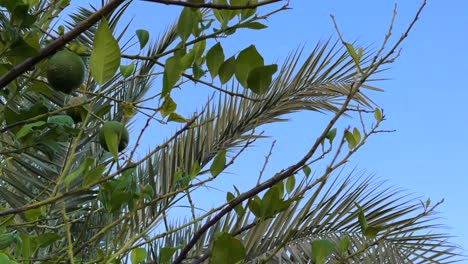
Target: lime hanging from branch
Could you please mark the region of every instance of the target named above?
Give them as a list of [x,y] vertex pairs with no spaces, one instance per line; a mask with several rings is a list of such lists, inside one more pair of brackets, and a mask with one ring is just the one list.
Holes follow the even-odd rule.
[[120,122],[116,121],[108,121],[102,126],[99,132],[99,143],[106,151],[113,152],[112,149],[116,149],[119,152],[123,151],[127,147],[129,140],[129,135],[128,131],[124,125]]
[[65,49],[56,53],[48,60],[47,67],[47,79],[51,87],[55,90],[63,92],[69,94],[74,90],[78,88],[83,84],[85,76],[85,65],[81,57],[74,53]]

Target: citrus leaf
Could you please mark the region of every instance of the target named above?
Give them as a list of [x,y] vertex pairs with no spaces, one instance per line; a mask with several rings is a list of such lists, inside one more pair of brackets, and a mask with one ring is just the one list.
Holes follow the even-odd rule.
[[214,78],[218,73],[218,71],[224,60],[224,52],[222,47],[220,43],[219,42],[213,46],[207,53],[206,58],[206,64],[210,73],[212,78]]
[[145,260],[147,256],[147,254],[146,249],[142,248],[134,248],[131,252],[131,260],[132,264],[137,264]]
[[215,157],[212,164],[210,168],[210,173],[211,173],[213,177],[215,177],[221,173],[224,169],[226,165],[226,150],[221,150]]
[[352,149],[357,145],[357,143],[355,139],[353,134],[348,130],[346,130],[345,133],[345,138],[348,143],[349,148]]
[[224,84],[230,80],[233,75],[235,71],[236,65],[236,61],[234,55],[227,60],[223,62],[219,68],[219,73],[218,71],[220,82],[221,80],[221,84]]
[[346,253],[350,245],[350,238],[347,236],[345,236],[341,238],[338,243],[339,248],[341,252],[342,253]]
[[235,75],[237,79],[241,85],[247,88],[247,79],[252,69],[259,67],[264,65],[264,59],[259,53],[254,45],[252,45],[241,51],[237,57],[236,62]]
[[303,167],[303,171],[306,177],[308,177],[310,175],[311,171],[310,167],[306,165],[306,166]]
[[120,68],[120,72],[124,78],[126,78],[132,75],[134,71],[135,65],[136,64],[132,63],[128,65],[121,65]]
[[91,74],[95,80],[98,84],[102,84],[112,78],[120,65],[121,56],[121,52],[117,40],[113,36],[106,19],[102,19],[94,37],[93,45],[93,49],[90,58],[90,70]]
[[249,73],[247,81],[248,87],[250,89],[255,93],[258,94],[263,94],[267,92],[269,88],[272,81],[272,75],[276,72],[278,68],[276,64],[271,64],[273,65],[262,66],[255,68]]
[[354,128],[353,131],[353,136],[355,140],[356,144],[358,144],[361,140],[361,136],[359,130],[356,128]]
[[166,61],[163,79],[163,88],[161,96],[165,96],[169,94],[172,89],[180,78],[183,71],[179,56],[175,55],[175,56],[168,58]]
[[332,128],[334,129],[330,130],[326,137],[329,141],[330,143],[333,142],[333,141],[336,136],[337,130],[336,128]]
[[267,28],[267,26],[261,23],[257,22],[248,22],[250,23],[245,23],[240,25],[239,28],[247,28],[257,30],[263,29]]
[[177,105],[170,96],[166,96],[165,100],[160,110],[161,115],[163,118],[172,113],[176,110],[177,106]]
[[146,30],[142,29],[138,29],[137,31],[136,29],[136,34],[140,44],[140,49],[143,49],[146,45],[149,39],[149,32]]
[[163,264],[169,263],[171,258],[174,254],[179,248],[180,247],[163,247],[165,248],[161,248],[160,253],[160,257],[159,255],[160,261],[160,263]]
[[381,121],[383,117],[382,118],[382,113],[380,109],[379,108],[375,108],[374,113],[374,117],[377,122],[380,122]]
[[187,119],[176,113],[170,113],[168,118],[167,122],[172,122],[170,121],[181,123],[187,123],[188,121]]
[[257,196],[255,196],[249,201],[248,206],[251,212],[257,217],[261,217],[262,215],[262,200]]
[[55,242],[56,241],[62,238],[63,237],[59,235],[54,233],[43,233],[33,238],[33,239],[37,244],[39,248],[48,246]]
[[90,157],[86,157],[82,164],[80,166],[77,170],[70,174],[65,177],[64,182],[65,186],[68,188],[70,184],[71,183],[77,178],[81,175],[86,171],[87,171],[89,167],[93,164],[95,160],[94,159]]
[[332,241],[325,239],[321,240],[316,240],[312,241],[311,245],[312,251],[312,258],[315,264],[324,264],[327,257],[333,252],[335,248],[335,244]]
[[101,164],[91,170],[90,172],[85,174],[82,185],[84,187],[89,185],[92,183],[93,183],[99,179],[103,173],[106,167],[104,164]]
[[177,34],[181,37],[182,41],[186,41],[191,34],[194,26],[194,22],[196,17],[194,15],[192,8],[188,7],[184,7],[179,17],[179,19],[177,25]]
[[384,227],[380,225],[375,225],[377,226],[367,226],[363,233],[366,237],[372,239],[376,237],[378,233],[379,232],[384,229]]
[[292,175],[291,176],[287,178],[286,185],[286,189],[287,193],[291,193],[295,186],[295,177],[296,176]]
[[29,134],[33,129],[33,128],[42,126],[47,122],[42,121],[38,121],[36,122],[24,125],[17,133],[16,135],[16,139],[19,139]]
[[113,157],[115,162],[117,162],[118,158],[118,153],[119,137],[118,133],[112,132],[114,131],[109,131],[108,133],[104,134],[105,143],[109,151]]
[[241,241],[237,239],[230,234],[226,233],[219,233],[215,235],[215,239],[213,245],[212,253],[210,257],[210,264],[234,264],[239,262],[243,260],[246,254],[245,249]]

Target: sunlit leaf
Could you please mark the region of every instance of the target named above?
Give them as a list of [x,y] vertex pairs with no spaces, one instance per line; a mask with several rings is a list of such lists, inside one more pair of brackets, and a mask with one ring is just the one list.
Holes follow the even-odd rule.
[[93,46],[92,52],[90,58],[90,68],[91,74],[95,80],[98,84],[102,84],[106,82],[113,77],[120,65],[121,56],[121,52],[117,40],[113,36],[106,19],[102,19],[94,37]]

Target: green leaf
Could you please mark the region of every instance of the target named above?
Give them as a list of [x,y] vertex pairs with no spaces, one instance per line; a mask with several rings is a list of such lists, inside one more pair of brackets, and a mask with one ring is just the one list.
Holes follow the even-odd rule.
[[5,264],[13,264],[13,262],[8,256],[3,253],[0,253],[0,263]]
[[45,210],[45,208],[46,207],[42,206],[41,207],[28,210],[24,212],[24,215],[27,221],[32,222],[38,220],[41,215]]
[[134,248],[131,252],[131,260],[132,264],[138,264],[142,262],[146,259],[147,255],[146,249],[142,248]]
[[337,133],[337,129],[335,128],[334,128],[330,130],[326,137],[329,141],[330,143],[333,142],[334,138],[335,138]]
[[276,72],[278,68],[276,64],[271,64],[273,65],[262,66],[255,68],[249,73],[247,81],[248,86],[254,93],[259,94],[263,94],[267,92],[269,88],[272,81],[272,77],[275,72]]
[[210,257],[210,264],[234,264],[239,262],[243,260],[246,254],[245,249],[241,241],[230,234],[226,233],[216,233],[215,238],[213,245],[212,253]]
[[201,169],[200,165],[196,160],[192,166],[192,168],[189,176],[191,180],[193,179],[200,173]]
[[287,193],[291,193],[295,186],[295,175],[292,175],[288,177],[286,183],[286,189]]
[[348,143],[349,148],[352,149],[355,147],[356,147],[357,143],[353,134],[348,130],[346,130],[345,133],[345,138]]
[[343,254],[347,252],[347,251],[350,246],[350,238],[346,235],[345,235],[338,241],[338,245],[341,253]]
[[360,206],[356,203],[355,204],[358,208],[358,221],[360,225],[361,231],[364,233],[368,226],[368,224],[366,218],[364,214],[364,212]]
[[146,30],[142,29],[138,29],[137,31],[136,29],[136,34],[140,44],[140,49],[143,49],[146,45],[149,39],[149,32]]
[[39,248],[46,247],[50,245],[56,241],[62,238],[62,236],[58,234],[54,233],[43,233],[33,238]]
[[211,173],[213,177],[215,177],[221,173],[225,168],[226,164],[226,150],[222,150],[220,151],[219,151],[217,155],[216,155],[210,168],[210,173]]
[[248,206],[251,212],[257,217],[261,217],[262,215],[262,200],[257,196],[255,196],[249,201]]
[[219,68],[219,72],[218,73],[221,84],[224,84],[229,81],[234,74],[236,67],[236,61],[234,56],[230,57],[230,58],[223,62]]
[[174,56],[167,59],[166,61],[163,79],[163,88],[161,96],[163,97],[167,95],[168,95],[175,85],[180,78],[183,71],[182,66],[180,62],[180,58],[178,55],[174,55]]
[[177,106],[177,105],[170,96],[166,96],[165,100],[160,110],[161,115],[163,118],[172,113],[176,110]]
[[201,68],[197,62],[195,62],[194,64],[193,62],[192,71],[193,77],[197,80],[199,80],[205,73],[203,69]]
[[372,239],[376,237],[378,233],[384,229],[384,226],[378,225],[374,226],[370,226],[370,224],[363,232],[364,235],[368,238]]
[[47,121],[47,123],[52,124],[64,126],[73,127],[74,123],[73,118],[68,115],[58,115],[54,116],[50,116]]
[[0,6],[1,6],[5,7],[8,11],[13,12],[17,5],[22,4],[22,1],[14,0],[0,0]]
[[[241,12],[241,20],[244,20],[248,18],[256,13],[256,8],[251,8],[253,9],[243,9]],[[252,5],[259,3],[258,2],[258,0],[250,0],[246,2]]]
[[134,71],[135,65],[136,64],[132,63],[128,65],[121,65],[120,68],[120,72],[124,78],[126,78],[132,75]]
[[355,49],[352,44],[348,43],[345,42],[345,45],[348,52],[351,56],[356,65],[358,66],[360,65],[360,61],[361,57],[356,53]]
[[226,200],[228,203],[234,199],[235,199],[235,197],[233,193],[229,192],[227,192],[226,196]]
[[103,174],[106,167],[104,164],[100,164],[87,173],[85,174],[82,185],[83,187],[87,186],[92,183],[96,182],[102,175]]
[[174,254],[180,247],[163,247],[165,248],[161,248],[160,253],[160,257],[159,255],[160,261],[160,263],[163,264],[170,263],[171,258]]
[[377,122],[380,122],[381,121],[383,117],[382,118],[382,113],[380,109],[379,108],[375,108],[374,113],[374,117]]
[[193,29],[196,16],[195,16],[193,11],[192,8],[188,7],[184,7],[179,17],[179,19],[177,25],[177,33],[181,38],[183,42],[185,42],[191,34]]
[[35,127],[39,127],[43,126],[46,122],[42,121],[39,121],[24,125],[23,125],[19,131],[18,131],[16,135],[16,139],[20,139],[25,136],[32,132]]
[[188,121],[189,120],[176,113],[170,113],[168,118],[167,122],[172,122],[170,121],[181,123],[187,123]]
[[93,45],[93,49],[90,58],[90,70],[91,74],[97,83],[101,85],[106,82],[113,77],[120,65],[121,56],[121,52],[117,40],[113,36],[106,19],[102,19],[94,37]]
[[242,86],[247,87],[247,79],[252,69],[259,67],[264,65],[264,60],[262,56],[258,52],[255,46],[251,45],[245,49],[240,52],[236,60],[236,64],[235,75],[237,79]]
[[108,148],[109,151],[113,157],[115,162],[119,161],[118,160],[118,150],[119,140],[119,136],[118,132],[110,131],[109,132],[104,134],[105,143]]
[[361,142],[361,136],[359,130],[356,128],[354,128],[353,131],[353,136],[357,145],[359,143]]
[[306,177],[307,177],[311,174],[311,170],[309,166],[305,165],[307,166],[302,167],[304,168],[302,169]]
[[251,22],[247,23],[244,23],[240,25],[239,24],[239,28],[247,28],[257,30],[259,30],[267,28],[267,26],[261,23],[257,22]]
[[312,260],[313,260],[315,264],[324,264],[327,257],[333,252],[335,248],[335,244],[332,241],[325,239],[321,240],[316,240],[312,241],[311,245],[312,251]]
[[193,49],[191,49],[188,53],[183,56],[180,63],[182,64],[182,68],[184,71],[191,66],[194,61],[195,57],[195,50]]
[[64,182],[65,186],[68,188],[70,184],[71,183],[77,178],[81,175],[86,171],[88,171],[89,167],[94,164],[94,158],[88,157],[85,158],[85,159],[77,170],[70,174],[65,177]]
[[224,60],[224,51],[219,41],[218,43],[213,46],[207,53],[206,58],[206,64],[210,73],[212,78],[214,78],[218,73],[218,71]]

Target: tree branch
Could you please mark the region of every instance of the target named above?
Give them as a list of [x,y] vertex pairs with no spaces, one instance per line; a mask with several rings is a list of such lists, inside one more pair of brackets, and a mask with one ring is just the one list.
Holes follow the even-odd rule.
[[143,1],[168,5],[175,5],[187,7],[200,8],[204,8],[226,10],[231,10],[252,9],[258,7],[282,1],[285,1],[283,0],[270,0],[262,1],[258,3],[254,4],[240,5],[216,4],[209,2],[211,3],[199,3],[183,1],[175,0],[143,0]]
[[97,11],[88,18],[80,23],[70,31],[55,40],[47,46],[40,50],[39,54],[33,57],[30,57],[21,63],[17,65],[12,69],[0,78],[0,89],[4,89],[8,84],[24,73],[30,69],[35,65],[52,54],[56,52],[61,48],[87,30],[97,22],[101,20],[105,16],[111,12],[126,0],[114,0],[105,5],[104,7]]

